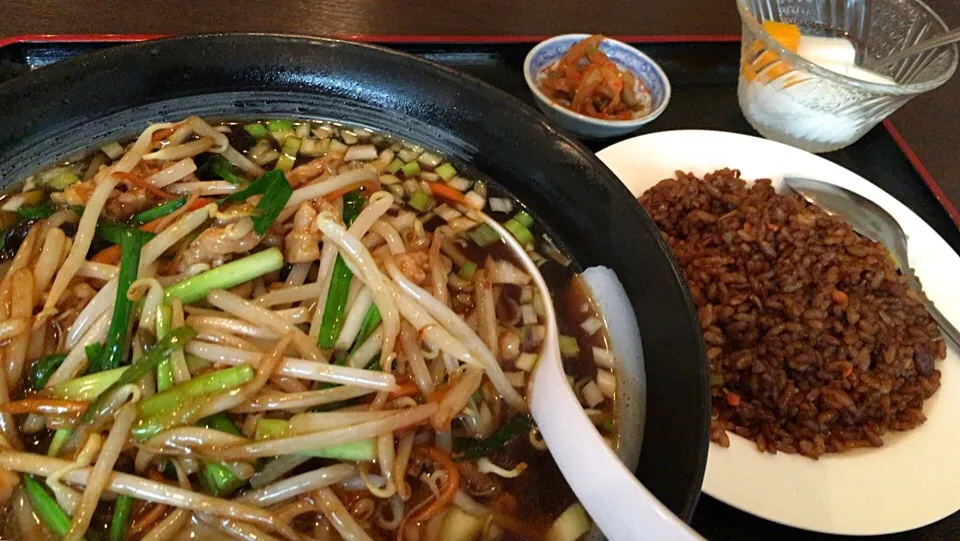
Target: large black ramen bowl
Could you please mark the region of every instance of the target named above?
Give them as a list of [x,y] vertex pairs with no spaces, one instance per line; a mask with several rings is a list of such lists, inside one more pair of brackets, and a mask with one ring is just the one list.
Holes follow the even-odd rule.
[[555,129],[534,110],[501,91],[463,74],[391,50],[340,41],[263,35],[214,35],[177,38],[122,46],[49,66],[0,85],[0,179],[6,185],[50,163],[100,142],[138,134],[149,121],[176,120],[192,114],[216,118],[284,117],[333,119],[383,130],[435,149],[495,180],[532,209],[584,266],[603,265],[613,268],[623,283],[637,315],[643,340],[648,394],[643,446],[636,475],[651,492],[680,517],[689,520],[699,495],[707,453],[709,418],[708,371],[697,318],[676,266],[652,221],[610,171],[579,143]]

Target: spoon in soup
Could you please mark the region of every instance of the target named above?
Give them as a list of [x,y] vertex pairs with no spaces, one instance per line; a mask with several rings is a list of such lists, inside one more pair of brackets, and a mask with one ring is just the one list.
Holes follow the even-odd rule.
[[537,267],[517,240],[497,221],[483,213],[473,213],[473,217],[487,224],[497,232],[532,278],[543,301],[546,331],[539,359],[533,376],[529,401],[533,417],[559,469],[582,505],[605,536],[612,541],[627,540],[680,540],[703,539],[686,524],[674,515],[645,488],[625,466],[591,422],[569,384],[562,364],[556,315],[550,292]]

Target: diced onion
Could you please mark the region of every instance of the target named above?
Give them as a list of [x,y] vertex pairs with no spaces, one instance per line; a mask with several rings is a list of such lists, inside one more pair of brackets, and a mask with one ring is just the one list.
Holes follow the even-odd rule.
[[596,365],[609,370],[613,370],[615,367],[615,359],[613,353],[606,349],[594,346],[592,349],[593,351],[593,357]]
[[428,151],[423,153],[419,156],[418,160],[421,165],[433,170],[435,168],[443,161],[441,157]]
[[534,290],[532,286],[525,286],[521,289],[520,302],[524,304],[532,302],[533,298]]
[[348,130],[342,129],[340,131],[340,136],[343,141],[346,145],[355,145],[359,140],[357,136],[352,132]]
[[521,371],[517,371],[513,372],[504,372],[507,379],[513,387],[520,388],[524,387],[525,383],[525,373]]
[[591,522],[585,510],[580,503],[575,503],[565,510],[553,523],[544,538],[545,541],[575,541],[580,538],[590,530],[591,526]]
[[415,161],[419,157],[419,153],[409,148],[403,148],[397,152],[397,157],[399,157],[403,162],[408,163]]
[[446,204],[443,204],[436,208],[434,212],[446,222],[450,222],[455,219],[462,215],[460,212]]
[[616,391],[616,377],[612,372],[605,370],[598,370],[596,381],[598,387],[604,396],[609,398],[613,398]]
[[522,304],[521,309],[522,321],[524,325],[529,325],[537,323],[538,317],[536,312],[532,304]]
[[479,194],[475,191],[471,191],[465,194],[467,205],[477,210],[481,210],[485,207],[486,202],[483,196]]
[[449,187],[453,188],[461,192],[465,192],[469,189],[470,185],[470,181],[462,177],[455,177],[446,182]]
[[317,138],[321,140],[330,138],[335,130],[331,125],[325,124],[313,129],[312,132]]
[[356,145],[350,147],[347,151],[344,157],[345,161],[361,161],[374,160],[379,156],[376,147],[373,145]]
[[400,184],[401,180],[394,175],[390,174],[384,174],[379,176],[379,180],[382,184],[387,185],[391,185]]
[[589,381],[583,388],[581,393],[585,404],[592,409],[605,400],[604,396],[597,384],[593,381]]
[[513,205],[511,201],[507,199],[503,198],[494,197],[489,199],[490,210],[496,212],[510,213],[513,209]]
[[537,362],[538,358],[537,354],[533,353],[522,353],[515,362],[515,365],[517,368],[526,372],[530,372],[535,366]]
[[111,142],[99,148],[111,159],[116,160],[124,154],[124,149],[119,143],[115,142]]
[[440,179],[439,175],[431,172],[421,172],[419,176],[422,180],[430,182],[435,182]]
[[603,324],[601,320],[597,317],[591,316],[580,324],[581,329],[589,335],[593,335],[602,328]]

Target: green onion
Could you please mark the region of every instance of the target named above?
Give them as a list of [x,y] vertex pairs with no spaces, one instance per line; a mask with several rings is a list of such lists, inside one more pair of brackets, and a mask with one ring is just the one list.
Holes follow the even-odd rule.
[[226,413],[221,412],[205,418],[201,420],[198,424],[204,427],[221,431],[237,436],[242,436],[241,432]]
[[166,288],[165,293],[165,300],[169,301],[175,298],[180,298],[186,305],[205,298],[208,292],[214,289],[227,289],[282,268],[284,262],[282,253],[279,249],[274,247],[239,259],[202,273]]
[[247,180],[238,174],[238,169],[221,155],[214,155],[208,162],[208,167],[218,176],[222,179],[232,184],[236,185],[246,183]]
[[516,219],[509,219],[503,224],[504,228],[511,232],[511,233],[521,245],[526,245],[534,240],[532,233]]
[[143,224],[167,216],[181,207],[186,203],[187,198],[180,198],[165,202],[157,206],[137,214],[133,216],[132,221],[136,224]]
[[458,272],[459,277],[465,280],[472,280],[474,274],[477,269],[477,264],[471,261],[466,261],[460,268]]
[[561,352],[564,357],[575,357],[579,355],[580,351],[578,342],[575,337],[564,335],[559,335],[559,347]]
[[[157,338],[163,338],[168,334],[171,326],[172,314],[172,308],[164,303],[157,307],[156,328],[156,334]],[[172,365],[170,359],[164,359],[159,364],[157,368],[157,391],[162,392],[167,390],[172,387],[174,383],[172,369]]]
[[53,532],[62,538],[68,533],[71,525],[71,519],[64,510],[60,508],[52,494],[46,488],[43,484],[38,481],[31,475],[23,475],[24,487],[34,511],[43,523]]
[[56,210],[51,202],[48,201],[35,205],[22,206],[14,211],[22,220],[44,219],[52,215]]
[[[205,462],[202,478],[210,493],[219,497],[229,494],[244,484],[245,481],[237,477],[230,468],[221,463],[215,462]],[[201,420],[198,424],[207,428],[213,429],[239,436],[243,435],[226,413],[221,412]]]
[[531,227],[534,221],[532,217],[526,212],[521,210],[512,218],[523,226],[527,228]]
[[236,388],[252,380],[255,374],[254,369],[248,364],[236,366],[204,374],[178,384],[168,390],[154,395],[140,403],[139,412],[139,417],[144,418],[159,414],[174,409],[179,405],[195,399]]
[[408,205],[420,212],[425,212],[432,202],[432,198],[423,191],[415,191],[408,201]]
[[165,430],[186,422],[195,409],[210,396],[235,389],[252,380],[255,374],[251,365],[241,365],[200,376],[176,385],[167,391],[153,396],[140,404],[137,423],[131,431],[131,436],[134,440],[143,441]]
[[96,229],[96,234],[103,239],[112,244],[121,245],[125,234],[141,235],[145,240],[144,242],[153,238],[156,234],[142,231],[124,224],[105,219],[101,219],[98,223]]
[[[320,330],[318,336],[318,345],[322,348],[329,349],[334,347],[343,325],[346,305],[350,285],[353,275],[342,256],[338,255],[333,269]],[[359,190],[355,190],[345,195],[343,199],[343,220],[347,228],[353,223],[359,214],[365,201]]]
[[292,168],[294,164],[302,142],[300,138],[292,136],[288,136],[284,141],[282,149],[282,155],[276,162],[275,168],[288,173]]
[[378,308],[375,304],[371,304],[361,324],[360,329],[353,345],[349,353],[348,357],[353,355],[358,348],[369,338],[380,324],[382,319]]
[[110,525],[109,532],[109,541],[124,541],[130,522],[134,501],[133,497],[125,495],[120,495],[116,501],[113,518]]
[[259,418],[256,423],[255,438],[256,441],[286,437],[289,431],[289,423],[287,420]]
[[[376,458],[375,441],[374,437],[354,442],[313,450],[298,452],[296,455],[352,461],[370,461]],[[282,438],[292,436],[289,430],[289,422],[284,420],[260,418],[256,423],[255,441]]]
[[88,372],[94,373],[119,367],[129,352],[130,329],[132,317],[133,302],[127,296],[128,290],[137,277],[140,259],[141,248],[148,239],[143,232],[129,228],[123,234],[121,240],[121,257],[116,298],[113,314],[103,353],[95,358],[90,360],[88,364]]
[[184,326],[173,330],[166,336],[160,340],[141,357],[130,366],[126,367],[118,379],[98,396],[88,407],[81,418],[81,423],[90,423],[102,406],[104,400],[110,397],[112,391],[124,385],[136,382],[148,373],[156,369],[157,365],[164,359],[169,357],[173,352],[184,347],[186,342],[196,337],[196,332],[192,327]]
[[401,169],[403,173],[407,178],[411,178],[415,177],[420,174],[421,171],[419,163],[415,161],[411,161],[411,162],[404,164]]
[[84,349],[86,357],[88,364],[92,362],[103,354],[104,349],[103,344],[98,342],[87,344]]
[[723,374],[717,373],[710,373],[710,387],[718,387],[723,386],[725,380]]
[[44,180],[44,185],[57,191],[63,191],[71,185],[81,180],[80,177],[73,172],[67,169],[64,169],[49,177]]
[[444,163],[433,170],[439,177],[445,181],[449,180],[457,175],[456,169],[449,163]]
[[70,400],[89,401],[100,395],[114,384],[129,367],[124,366],[116,369],[103,371],[73,379],[50,387],[49,392],[56,397]]
[[265,125],[270,132],[291,131],[294,129],[293,123],[291,121],[283,119],[277,119],[273,120],[268,120]]
[[476,244],[480,247],[487,247],[501,240],[498,233],[493,228],[486,224],[481,224],[467,233],[467,236]]
[[185,361],[187,366],[191,373],[195,373],[204,370],[208,369],[214,365],[211,361],[201,358],[191,354],[185,354]]
[[266,127],[258,123],[253,124],[248,124],[244,126],[244,130],[248,133],[255,138],[261,138],[266,136],[268,132]]
[[51,376],[62,363],[67,356],[64,354],[53,354],[36,360],[30,367],[26,378],[26,382],[29,389],[34,390],[39,390],[43,389]]
[[58,457],[60,450],[73,433],[72,429],[57,429],[52,438],[47,452],[47,456]]
[[491,435],[484,439],[473,443],[467,447],[464,451],[457,455],[457,460],[473,460],[493,454],[507,446],[514,438],[526,433],[533,424],[532,418],[526,415],[516,415],[505,423]]
[[396,174],[404,166],[404,162],[398,158],[395,158],[387,167],[385,170],[388,173],[392,175]]
[[256,206],[257,215],[252,218],[254,229],[258,235],[264,235],[277,218],[292,194],[292,189],[287,181],[283,171],[274,170],[266,173],[259,178],[246,188],[223,199],[223,203],[242,201],[254,195],[263,195]]

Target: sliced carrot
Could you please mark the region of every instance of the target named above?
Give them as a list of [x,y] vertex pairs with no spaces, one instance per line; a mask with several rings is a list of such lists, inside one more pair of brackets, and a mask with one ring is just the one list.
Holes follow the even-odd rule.
[[439,182],[429,182],[429,186],[433,194],[448,200],[465,205],[467,205],[467,201],[464,194],[457,190]]
[[420,453],[424,455],[434,463],[434,467],[446,472],[446,482],[432,502],[407,516],[403,521],[416,523],[428,520],[452,503],[460,487],[460,478],[459,471],[449,455],[435,447],[426,446],[419,449]]
[[365,194],[370,195],[367,193],[379,190],[380,186],[378,182],[370,181],[366,181],[351,185],[325,195],[323,198],[328,201],[333,201],[340,197],[357,189],[362,188],[366,190]]
[[124,180],[127,183],[131,185],[145,190],[152,195],[167,200],[178,198],[180,196],[166,192],[135,175],[130,173],[120,172],[114,172],[113,175],[117,176]]
[[741,402],[741,397],[737,393],[731,392],[726,395],[728,404],[733,407],[739,406]]
[[113,245],[102,250],[93,256],[90,261],[97,263],[115,265],[119,263],[122,253],[119,245]]
[[400,384],[397,390],[390,392],[390,399],[412,396],[416,395],[420,390],[418,386],[413,381],[409,380]]
[[87,408],[90,403],[83,401],[78,401],[47,398],[30,398],[5,404],[2,408],[6,413],[15,414],[13,415],[30,413],[39,414],[52,414],[56,415],[71,414],[82,414]]
[[161,129],[154,132],[151,139],[154,142],[160,141],[167,138],[174,133],[175,130],[172,128],[168,128],[164,129]]

